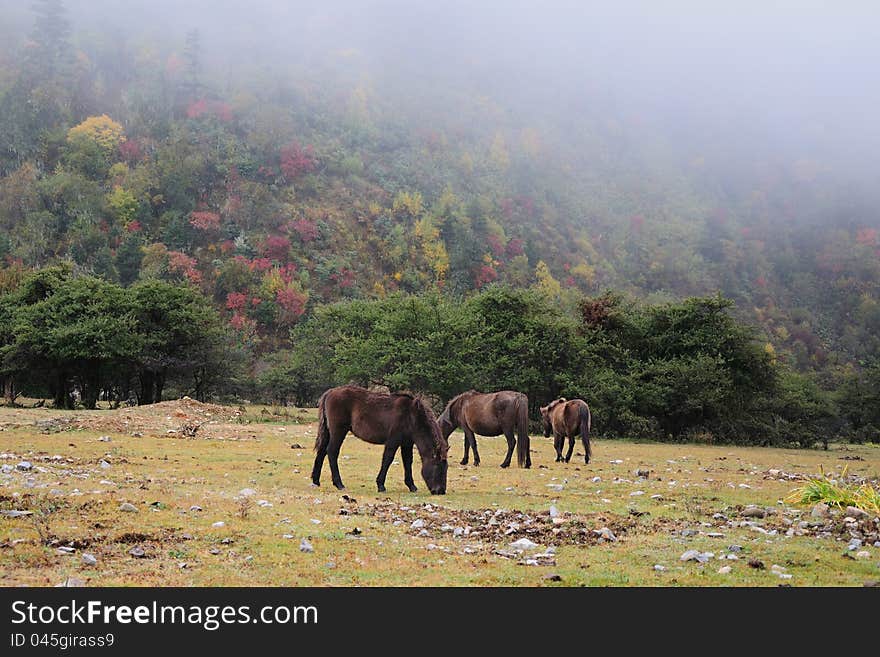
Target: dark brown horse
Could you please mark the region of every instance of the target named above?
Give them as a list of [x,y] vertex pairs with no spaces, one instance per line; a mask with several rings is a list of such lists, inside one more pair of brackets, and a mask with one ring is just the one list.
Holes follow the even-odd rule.
[[[563,398],[559,398],[540,408],[545,437],[554,436],[554,446],[557,455],[556,462],[570,462],[574,447],[575,436],[580,435],[585,451],[585,463],[589,464],[591,456],[591,446],[589,437],[591,426],[591,413],[587,403],[579,399],[567,400]],[[563,460],[562,452],[566,437],[569,441],[568,453]]]
[[492,393],[482,393],[471,390],[455,397],[446,406],[438,421],[444,438],[448,440],[449,435],[456,427],[461,427],[465,435],[463,465],[467,464],[469,446],[473,449],[475,466],[480,464],[475,435],[492,436],[505,435],[508,445],[507,455],[501,465],[502,468],[509,467],[514,448],[517,444],[516,433],[519,439],[517,451],[518,466],[527,468],[531,467],[530,450],[530,442],[528,432],[528,402],[525,394],[513,391],[503,391]]
[[344,488],[339,472],[338,457],[342,443],[349,431],[366,442],[385,446],[381,467],[376,480],[379,492],[385,492],[385,478],[396,452],[400,447],[404,470],[405,483],[411,492],[417,491],[412,475],[413,445],[418,449],[422,462],[421,474],[432,494],[445,494],[447,479],[447,461],[448,443],[441,433],[432,410],[421,400],[405,393],[388,394],[371,392],[361,387],[349,385],[328,389],[319,400],[319,423],[315,446],[316,456],[311,479],[315,485],[320,485],[320,476],[325,455],[329,460],[333,484],[339,489]]

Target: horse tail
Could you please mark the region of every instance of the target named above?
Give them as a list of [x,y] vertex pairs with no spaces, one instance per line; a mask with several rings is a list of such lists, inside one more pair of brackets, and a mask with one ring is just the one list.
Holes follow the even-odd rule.
[[318,452],[327,447],[330,437],[326,413],[326,405],[325,401],[329,391],[325,391],[320,398],[318,404],[318,409],[319,421],[317,433],[314,446],[314,451]]
[[521,394],[517,396],[515,403],[516,429],[517,431],[517,458],[519,467],[527,467],[530,462],[530,440],[528,430],[528,405],[526,396]]
[[589,463],[591,456],[590,432],[591,428],[591,413],[588,405],[584,402],[579,411],[579,424],[581,437],[585,452],[585,462]]

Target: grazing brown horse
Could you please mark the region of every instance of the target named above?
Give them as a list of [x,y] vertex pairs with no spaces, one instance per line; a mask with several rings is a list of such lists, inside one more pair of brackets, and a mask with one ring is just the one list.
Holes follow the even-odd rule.
[[482,393],[471,390],[455,397],[446,406],[438,420],[443,436],[446,440],[456,427],[461,427],[465,435],[463,465],[468,464],[468,448],[472,447],[474,455],[474,464],[479,466],[480,462],[475,435],[492,436],[505,435],[508,445],[507,455],[501,465],[502,468],[509,467],[514,447],[517,446],[516,432],[519,438],[517,456],[519,466],[527,468],[531,467],[530,442],[528,432],[528,402],[525,394],[513,391],[503,391],[492,393]]
[[[567,400],[563,398],[559,398],[540,408],[545,438],[554,435],[554,445],[557,455],[556,462],[569,462],[573,453],[575,437],[580,434],[585,451],[585,463],[589,464],[591,456],[591,448],[589,435],[591,427],[591,414],[587,403],[579,399]],[[562,451],[567,436],[569,441],[569,446],[567,454],[563,460]]]
[[385,478],[396,452],[400,447],[404,470],[405,483],[411,492],[417,491],[412,475],[413,445],[418,449],[422,462],[421,474],[432,494],[446,494],[448,442],[442,435],[431,408],[421,400],[405,393],[388,394],[371,392],[358,386],[347,385],[328,389],[319,400],[319,425],[315,445],[316,456],[312,474],[313,485],[320,485],[320,476],[325,455],[329,460],[333,484],[339,489],[344,488],[339,472],[338,457],[341,446],[348,432],[371,444],[384,444],[385,448],[380,469],[376,481],[379,493],[385,491]]

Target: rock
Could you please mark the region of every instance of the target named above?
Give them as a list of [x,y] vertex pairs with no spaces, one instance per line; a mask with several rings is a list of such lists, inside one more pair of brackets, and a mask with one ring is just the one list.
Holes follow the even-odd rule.
[[103,442],[110,442],[111,440],[110,436],[104,435],[105,436],[100,436],[98,439],[98,441]]
[[246,497],[256,495],[257,491],[251,488],[245,488],[239,491],[239,496]]
[[16,465],[16,469],[20,471],[32,471],[33,465],[28,461],[21,461]]
[[75,548],[67,546],[63,546],[57,548],[56,552],[59,554],[64,556],[73,554],[75,552]]
[[743,510],[741,516],[746,517],[763,518],[766,516],[766,512],[763,508],[755,506],[748,506]]
[[857,549],[862,546],[862,540],[853,537],[850,541],[847,547],[848,551],[853,551]]
[[126,512],[138,512],[138,508],[134,505],[127,502],[123,502],[119,507],[119,511]]
[[420,529],[425,527],[425,521],[422,519],[415,519],[411,524],[411,528],[416,529]]
[[32,511],[14,510],[0,510],[0,515],[13,518],[32,515],[33,513]]
[[13,466],[9,464],[4,464],[0,467],[0,471],[4,474],[8,474],[14,471],[15,470],[14,466]]
[[728,574],[730,573],[732,569],[731,566],[724,566],[720,568],[719,567],[718,573],[723,575]]
[[819,503],[815,504],[811,511],[811,516],[815,518],[823,518],[828,517],[829,513],[829,507],[826,503]]
[[618,539],[610,529],[606,527],[603,527],[597,530],[593,530],[593,534],[594,534],[601,538],[615,543]]
[[545,485],[552,490],[557,492],[561,492],[564,488],[564,486],[560,484],[549,484]]
[[551,505],[549,509],[549,515],[551,518],[555,518],[559,516],[560,515],[558,510],[555,506]]
[[145,552],[143,548],[139,546],[136,546],[130,550],[129,553],[132,557],[137,558],[145,558]]
[[590,480],[594,483],[598,483],[601,482],[601,477],[599,476],[595,476]]
[[639,496],[644,495],[644,491],[638,490],[632,492],[628,495],[633,496]]
[[283,533],[282,538],[287,539],[292,539],[295,537],[291,534],[284,534]]
[[710,532],[706,534],[707,537],[714,538],[723,538],[725,534],[718,532]]
[[217,521],[212,524],[212,527],[219,528],[226,526],[224,521]]
[[202,507],[197,505],[192,505],[189,510],[192,512],[198,512],[203,511]]
[[84,553],[81,558],[84,565],[93,566],[97,565],[97,558],[92,554],[88,553]]
[[548,574],[543,577],[543,579],[547,581],[560,582],[562,581],[562,577],[558,574],[553,573],[555,574]]
[[664,499],[662,495],[658,494],[654,494],[650,496],[650,499],[655,500],[660,500]]
[[659,564],[655,564],[653,567],[654,570],[660,572],[666,571],[668,569],[664,566]]
[[872,556],[870,552],[866,550],[862,550],[862,551],[857,552],[855,556],[858,559],[868,559]]
[[72,577],[68,577],[65,581],[55,586],[58,587],[86,587],[86,581],[81,579]]
[[680,560],[683,561],[696,561],[700,563],[705,563],[714,557],[714,554],[710,552],[701,552],[697,550],[689,550],[681,555]]
[[107,461],[103,459],[99,460],[99,464],[102,469],[106,469],[111,467],[111,464]]
[[851,517],[854,519],[865,519],[869,518],[869,514],[865,511],[859,508],[851,506],[847,506],[845,511],[847,516]]
[[765,564],[761,561],[757,559],[750,559],[748,562],[749,567],[759,570],[765,569]]
[[739,545],[731,545],[726,549],[731,552],[741,552],[743,548]]
[[510,544],[510,547],[517,550],[532,550],[538,547],[538,544],[526,538],[522,538]]
[[306,553],[311,553],[315,551],[311,543],[305,538],[303,538],[300,543],[299,547],[300,551]]
[[266,500],[260,500],[257,502],[257,506],[264,508],[269,508],[273,507],[273,504]]
[[633,474],[638,477],[648,478],[650,475],[650,470],[640,468],[640,469],[635,470]]

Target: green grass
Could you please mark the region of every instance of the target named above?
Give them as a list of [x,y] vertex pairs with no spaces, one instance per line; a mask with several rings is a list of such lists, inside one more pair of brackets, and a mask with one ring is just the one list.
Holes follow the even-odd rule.
[[[532,470],[499,469],[506,445],[504,438],[479,438],[482,466],[461,466],[462,434],[453,433],[447,496],[429,496],[416,467],[417,494],[405,490],[399,458],[388,473],[387,493],[377,494],[374,482],[383,451],[349,436],[343,447],[339,466],[347,491],[333,489],[326,464],[320,489],[309,486],[315,425],[264,422],[217,424],[193,440],[167,434],[161,417],[155,431],[138,436],[95,429],[48,434],[21,426],[0,431],[0,452],[15,454],[0,462],[13,465],[25,458],[44,470],[0,476],[0,509],[43,510],[45,514],[18,518],[0,517],[0,585],[54,585],[73,576],[91,585],[264,586],[288,585],[369,586],[473,586],[496,585],[531,586],[726,586],[827,585],[856,586],[880,578],[880,550],[867,546],[871,559],[844,559],[845,541],[807,536],[785,536],[787,513],[808,512],[785,501],[799,482],[766,475],[770,469],[809,475],[844,472],[875,480],[880,469],[880,450],[859,446],[821,451],[596,440],[593,463],[555,464],[551,440],[533,436]],[[466,513],[502,510],[545,514],[551,505],[586,528],[627,526],[614,544],[557,542],[556,566],[528,566],[498,555],[519,533],[503,539],[465,540],[435,526]],[[772,535],[712,518],[717,512],[737,521],[742,508],[752,503],[774,511],[760,522]],[[721,554],[732,544],[743,546],[739,561],[681,562],[679,556],[689,548]],[[436,518],[426,538],[381,510],[401,516]],[[63,556],[42,537],[78,547],[72,556]],[[254,488],[253,505],[241,514],[240,490]],[[0,422],[21,423],[24,419],[0,408]],[[793,576],[784,581],[769,571],[774,563]],[[637,482],[633,472],[640,467],[652,471],[649,479]],[[83,551],[98,557],[97,567],[82,564]],[[134,558],[128,553],[137,544],[145,549],[147,558]],[[298,550],[304,536],[315,546],[312,554]],[[119,511],[121,502],[136,504],[138,514]],[[748,559],[762,560],[765,571],[747,567]],[[535,542],[555,545],[549,532]],[[562,583],[543,579],[550,573],[561,575]],[[722,565],[732,566],[729,575],[717,573]],[[556,492],[548,484],[565,486]]]
[[793,491],[786,499],[789,501],[804,505],[822,503],[839,508],[850,506],[861,509],[869,513],[880,514],[880,490],[871,483],[849,484],[845,482],[847,471],[845,467],[838,479],[824,473],[820,477],[811,478],[806,484]]

